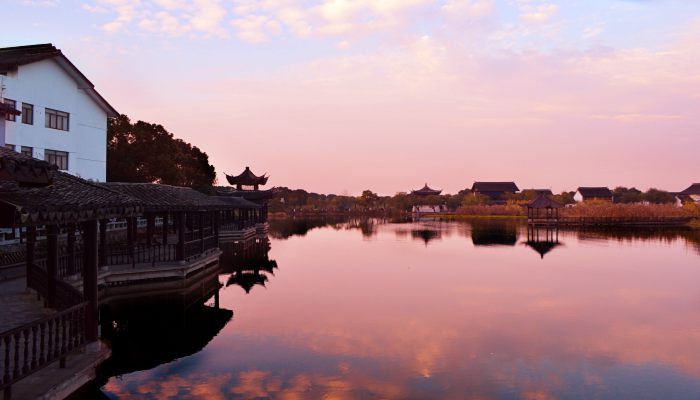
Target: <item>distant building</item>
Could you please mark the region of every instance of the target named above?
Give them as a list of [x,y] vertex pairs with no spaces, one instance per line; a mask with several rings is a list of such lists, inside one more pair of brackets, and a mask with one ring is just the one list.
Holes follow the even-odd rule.
[[588,201],[592,200],[607,201],[613,202],[613,193],[609,188],[605,187],[579,187],[576,192],[573,199],[577,202]]
[[685,199],[690,199],[696,203],[700,203],[700,183],[693,183],[691,186],[679,193],[677,193],[681,196],[685,196]]
[[439,190],[431,189],[426,183],[423,188],[416,190],[411,191],[411,194],[417,196],[421,197],[425,197],[433,195],[440,195],[442,191],[443,190]]
[[420,204],[422,200],[426,200],[430,196],[439,196],[443,190],[438,190],[430,188],[426,182],[423,188],[416,190],[412,190],[411,194],[417,197],[418,204],[414,205],[412,208],[412,213],[417,214],[431,214],[435,213],[448,212],[446,204],[434,205]]
[[50,44],[0,48],[0,81],[2,102],[21,115],[6,115],[5,120],[0,119],[0,144],[13,150],[57,165],[60,169],[83,178],[101,181],[106,181],[107,118],[119,116],[117,111],[95,90],[94,86],[86,77],[61,51]]
[[471,189],[474,194],[480,194],[489,197],[491,203],[500,204],[505,204],[506,200],[505,197],[509,194],[514,194],[520,191],[515,182],[475,182]]

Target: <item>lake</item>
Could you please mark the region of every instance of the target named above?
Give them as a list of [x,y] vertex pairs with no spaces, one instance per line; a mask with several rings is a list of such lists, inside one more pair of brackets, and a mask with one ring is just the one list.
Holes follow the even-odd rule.
[[173,307],[163,304],[134,308],[132,317],[113,323],[115,361],[99,384],[107,398],[181,399],[583,399],[700,399],[700,231],[687,230],[528,230],[527,224],[507,219],[484,219],[461,222],[424,221],[401,223],[375,220],[337,221],[273,221],[269,241],[244,250],[226,249],[217,278],[223,287],[203,305]]

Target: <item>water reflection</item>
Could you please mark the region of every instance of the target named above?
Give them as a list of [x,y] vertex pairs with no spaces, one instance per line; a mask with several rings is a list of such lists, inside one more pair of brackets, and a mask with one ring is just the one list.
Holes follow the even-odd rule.
[[[688,248],[697,249],[698,231],[681,229],[659,232],[592,230],[531,231],[516,221],[423,222],[397,225],[374,220],[370,242],[356,223],[346,221],[293,240],[273,240],[270,245],[232,250],[221,258],[224,282],[240,270],[275,278],[268,291],[253,290],[248,294],[232,285],[221,290],[221,306],[235,310],[236,317],[198,353],[145,371],[125,374],[108,382],[103,389],[111,398],[292,399],[342,398],[442,399],[667,398],[700,398],[700,302],[698,254]],[[285,268],[271,267],[278,259]]]
[[524,244],[536,251],[541,257],[543,259],[545,255],[557,247],[562,245],[559,240],[559,228],[555,226],[527,226],[527,240]]
[[278,268],[276,260],[270,260],[268,255],[270,248],[269,239],[265,237],[243,242],[222,244],[222,255],[220,261],[223,273],[230,274],[226,281],[226,286],[237,285],[244,289],[248,294],[256,284],[264,287],[269,278],[269,275],[274,275],[274,271]]
[[481,219],[483,220],[475,220],[470,222],[471,228],[471,235],[472,243],[476,246],[515,246],[519,237],[519,231],[520,225],[518,221],[504,221]]

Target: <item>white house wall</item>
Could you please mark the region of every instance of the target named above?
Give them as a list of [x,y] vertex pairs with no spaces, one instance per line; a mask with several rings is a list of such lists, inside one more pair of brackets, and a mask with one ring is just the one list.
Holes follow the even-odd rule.
[[[6,122],[6,143],[16,145],[17,152],[21,146],[29,146],[33,148],[33,157],[44,160],[44,149],[64,151],[69,153],[68,172],[86,179],[106,181],[106,145],[107,113],[97,105],[54,60],[44,60],[20,66],[16,72],[3,77],[6,88],[3,96],[17,102],[17,109],[21,110],[22,102],[34,105],[34,125],[23,124],[19,115],[15,122]],[[62,131],[45,127],[45,107],[69,113],[69,131]]]

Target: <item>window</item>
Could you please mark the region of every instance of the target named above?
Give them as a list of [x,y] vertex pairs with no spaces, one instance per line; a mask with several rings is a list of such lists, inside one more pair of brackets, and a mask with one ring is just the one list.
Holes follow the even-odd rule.
[[22,103],[22,123],[26,124],[33,125],[34,107],[32,104],[24,103]]
[[57,166],[61,170],[68,170],[68,153],[66,152],[46,149],[44,152],[44,159],[48,162]]
[[[14,109],[16,109],[16,101],[5,98],[4,101],[4,103],[9,105]],[[16,121],[16,116],[11,114],[7,114],[6,116],[6,120],[9,121]]]
[[45,126],[48,128],[56,129],[65,131],[69,131],[69,113],[64,112],[47,108],[45,110]]
[[32,157],[33,157],[33,148],[31,147],[25,146],[21,146],[21,150],[20,153],[27,156]]
[[15,151],[15,145],[11,144],[5,144],[5,148],[6,148],[10,150]]

